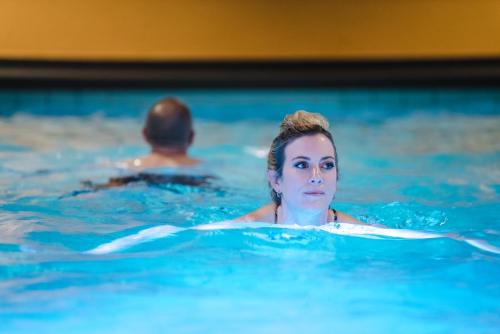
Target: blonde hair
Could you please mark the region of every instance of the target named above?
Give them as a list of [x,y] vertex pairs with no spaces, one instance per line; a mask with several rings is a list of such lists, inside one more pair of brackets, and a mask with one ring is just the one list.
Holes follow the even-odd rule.
[[290,131],[296,131],[300,132],[303,131],[307,131],[317,126],[322,128],[328,132],[329,127],[329,123],[321,114],[317,113],[308,112],[304,110],[299,110],[291,114],[286,116],[282,122],[280,126],[281,132]]
[[[322,134],[329,139],[333,146],[334,150],[335,166],[337,173],[337,180],[339,175],[337,151],[332,135],[329,130],[329,123],[321,114],[308,112],[303,110],[299,110],[285,117],[280,126],[280,133],[276,136],[271,145],[268,156],[267,165],[267,169],[273,171],[277,171],[277,177],[281,177],[285,158],[285,148],[294,140],[303,136],[309,136],[318,134]],[[270,186],[272,200],[278,207],[281,203],[281,196]]]

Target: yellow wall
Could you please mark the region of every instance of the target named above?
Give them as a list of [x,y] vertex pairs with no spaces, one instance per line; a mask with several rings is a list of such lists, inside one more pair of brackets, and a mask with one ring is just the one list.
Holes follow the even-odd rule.
[[303,59],[459,57],[489,57],[500,56],[500,0],[343,0],[339,1],[315,0],[139,0],[0,0],[0,59],[92,59],[115,60],[244,59]]

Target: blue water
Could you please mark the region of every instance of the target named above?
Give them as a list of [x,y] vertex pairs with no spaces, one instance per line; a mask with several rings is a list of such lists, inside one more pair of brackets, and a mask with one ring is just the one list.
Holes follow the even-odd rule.
[[[161,224],[189,227],[236,217],[269,202],[263,154],[276,133],[282,116],[301,108],[322,113],[330,119],[338,150],[341,176],[334,207],[367,222],[393,227],[443,233],[455,233],[500,246],[500,90],[437,90],[429,90],[151,91],[2,91],[0,95],[0,333],[225,333],[235,331],[242,333],[497,333],[500,326],[500,257],[452,239],[412,240],[370,239],[329,234],[319,231],[256,229],[201,231],[192,229],[108,255],[90,255],[82,252],[121,237]],[[101,183],[117,173],[112,163],[148,152],[139,134],[147,106],[167,94],[181,97],[193,108],[196,136],[192,154],[209,162],[211,172],[219,178],[208,187],[134,185],[87,193],[79,181],[89,179]]]

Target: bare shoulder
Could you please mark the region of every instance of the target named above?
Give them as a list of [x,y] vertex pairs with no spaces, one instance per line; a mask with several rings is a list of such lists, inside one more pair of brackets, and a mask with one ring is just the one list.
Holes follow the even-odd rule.
[[119,168],[126,169],[133,171],[136,171],[141,169],[141,168],[144,164],[143,158],[137,158],[133,159],[122,161],[117,164]]
[[274,218],[275,206],[273,203],[262,206],[258,209],[238,218],[237,218],[232,221],[243,222],[254,222],[252,221],[261,222],[270,222],[270,223],[274,222]]
[[355,224],[364,225],[369,225],[365,223],[364,223],[349,215],[345,213],[338,211],[337,210],[337,214],[338,220],[339,222]]

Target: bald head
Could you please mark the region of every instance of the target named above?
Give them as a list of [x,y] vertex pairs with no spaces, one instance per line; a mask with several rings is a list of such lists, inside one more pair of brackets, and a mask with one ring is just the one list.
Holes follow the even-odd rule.
[[152,146],[165,147],[187,148],[191,143],[193,137],[192,120],[191,114],[187,106],[174,98],[166,98],[159,101],[149,109],[144,128],[144,135],[146,139]]

